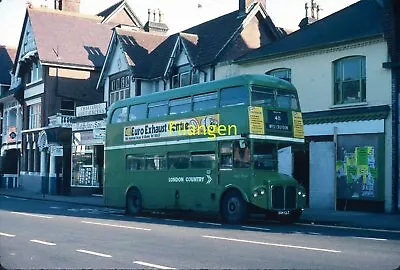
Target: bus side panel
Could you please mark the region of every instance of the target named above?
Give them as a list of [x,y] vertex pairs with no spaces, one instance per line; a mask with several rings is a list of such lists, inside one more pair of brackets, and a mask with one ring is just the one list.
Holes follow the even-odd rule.
[[[105,205],[109,207],[125,207],[125,194],[127,186],[125,182],[126,180],[125,153],[124,155],[125,150],[108,150],[105,154],[105,172],[104,191]],[[109,161],[112,160],[112,162]]]

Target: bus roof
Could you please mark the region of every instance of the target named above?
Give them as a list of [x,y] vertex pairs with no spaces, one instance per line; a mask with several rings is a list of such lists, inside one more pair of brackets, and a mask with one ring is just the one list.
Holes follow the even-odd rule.
[[295,87],[291,83],[272,76],[261,74],[245,74],[218,80],[190,85],[165,91],[159,92],[137,97],[133,97],[118,101],[112,104],[110,109],[127,106],[134,104],[139,104],[164,100],[181,97],[210,92],[221,88],[252,84],[296,92]]

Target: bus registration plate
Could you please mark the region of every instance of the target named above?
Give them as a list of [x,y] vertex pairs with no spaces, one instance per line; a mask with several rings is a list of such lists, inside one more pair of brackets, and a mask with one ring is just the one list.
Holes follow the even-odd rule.
[[287,210],[285,211],[278,211],[278,215],[289,215],[290,213],[291,212]]

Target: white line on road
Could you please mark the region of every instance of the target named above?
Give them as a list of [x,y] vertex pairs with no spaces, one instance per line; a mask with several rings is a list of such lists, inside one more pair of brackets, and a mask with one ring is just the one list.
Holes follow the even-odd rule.
[[3,236],[10,237],[14,237],[16,236],[12,234],[2,233],[0,231],[0,235]]
[[272,229],[258,227],[246,226],[241,226],[242,228],[249,229],[253,229],[266,231],[270,231]]
[[132,229],[138,230],[151,231],[151,229],[145,228],[135,227],[120,225],[111,224],[103,223],[93,222],[85,221],[81,221],[82,223],[98,225],[105,226],[121,228]]
[[163,219],[166,221],[179,222],[184,222],[184,220],[172,219]]
[[137,216],[134,218],[139,219],[146,219],[149,220],[153,218],[148,217],[143,217]]
[[321,227],[328,228],[344,229],[351,230],[359,230],[368,231],[383,232],[400,233],[400,231],[398,230],[390,230],[380,229],[362,228],[350,227],[340,226],[328,225],[312,224],[308,224],[296,223],[296,225],[305,226]]
[[308,232],[308,234],[315,235],[321,235],[321,233],[312,232]]
[[208,238],[221,240],[225,240],[230,241],[247,243],[263,245],[270,246],[283,247],[292,248],[309,250],[318,251],[328,252],[335,253],[341,253],[341,251],[335,250],[326,249],[307,247],[301,246],[287,245],[283,244],[271,243],[255,241],[246,240],[230,238],[220,237],[204,235],[203,237]]
[[35,214],[31,214],[19,212],[10,212],[12,213],[22,215],[34,217],[35,217],[45,218],[50,219],[54,217],[39,215]]
[[148,263],[140,261],[134,261],[133,263],[141,265],[150,267],[160,269],[175,269],[177,268],[173,268],[159,265],[155,264]]
[[201,224],[210,225],[221,226],[222,224],[217,223],[205,222],[197,222]]
[[121,214],[111,214],[112,216],[123,217],[125,216]]
[[42,244],[51,246],[55,246],[57,244],[53,243],[47,242],[39,240],[32,239],[34,240],[29,240],[32,242]]
[[79,250],[81,249],[75,251],[88,254],[104,257],[110,258],[113,256],[106,254],[101,253],[85,250]]
[[381,238],[376,238],[362,237],[353,237],[351,238],[361,239],[368,240],[383,241],[387,241],[387,239]]
[[61,207],[57,206],[52,206],[48,208],[55,209],[61,209]]

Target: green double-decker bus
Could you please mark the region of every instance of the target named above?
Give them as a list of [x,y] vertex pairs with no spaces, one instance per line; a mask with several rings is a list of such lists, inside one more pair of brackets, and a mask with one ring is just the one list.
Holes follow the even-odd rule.
[[251,213],[258,212],[281,216],[287,219],[297,219],[305,205],[305,191],[293,177],[278,173],[278,150],[284,147],[304,144],[303,122],[297,94],[295,87],[288,82],[271,76],[246,74],[221,80],[203,83],[118,101],[109,107],[106,129],[104,195],[105,204],[110,207],[124,207],[129,214],[137,215],[146,210],[185,210],[220,214],[225,221],[231,223],[240,223]]

